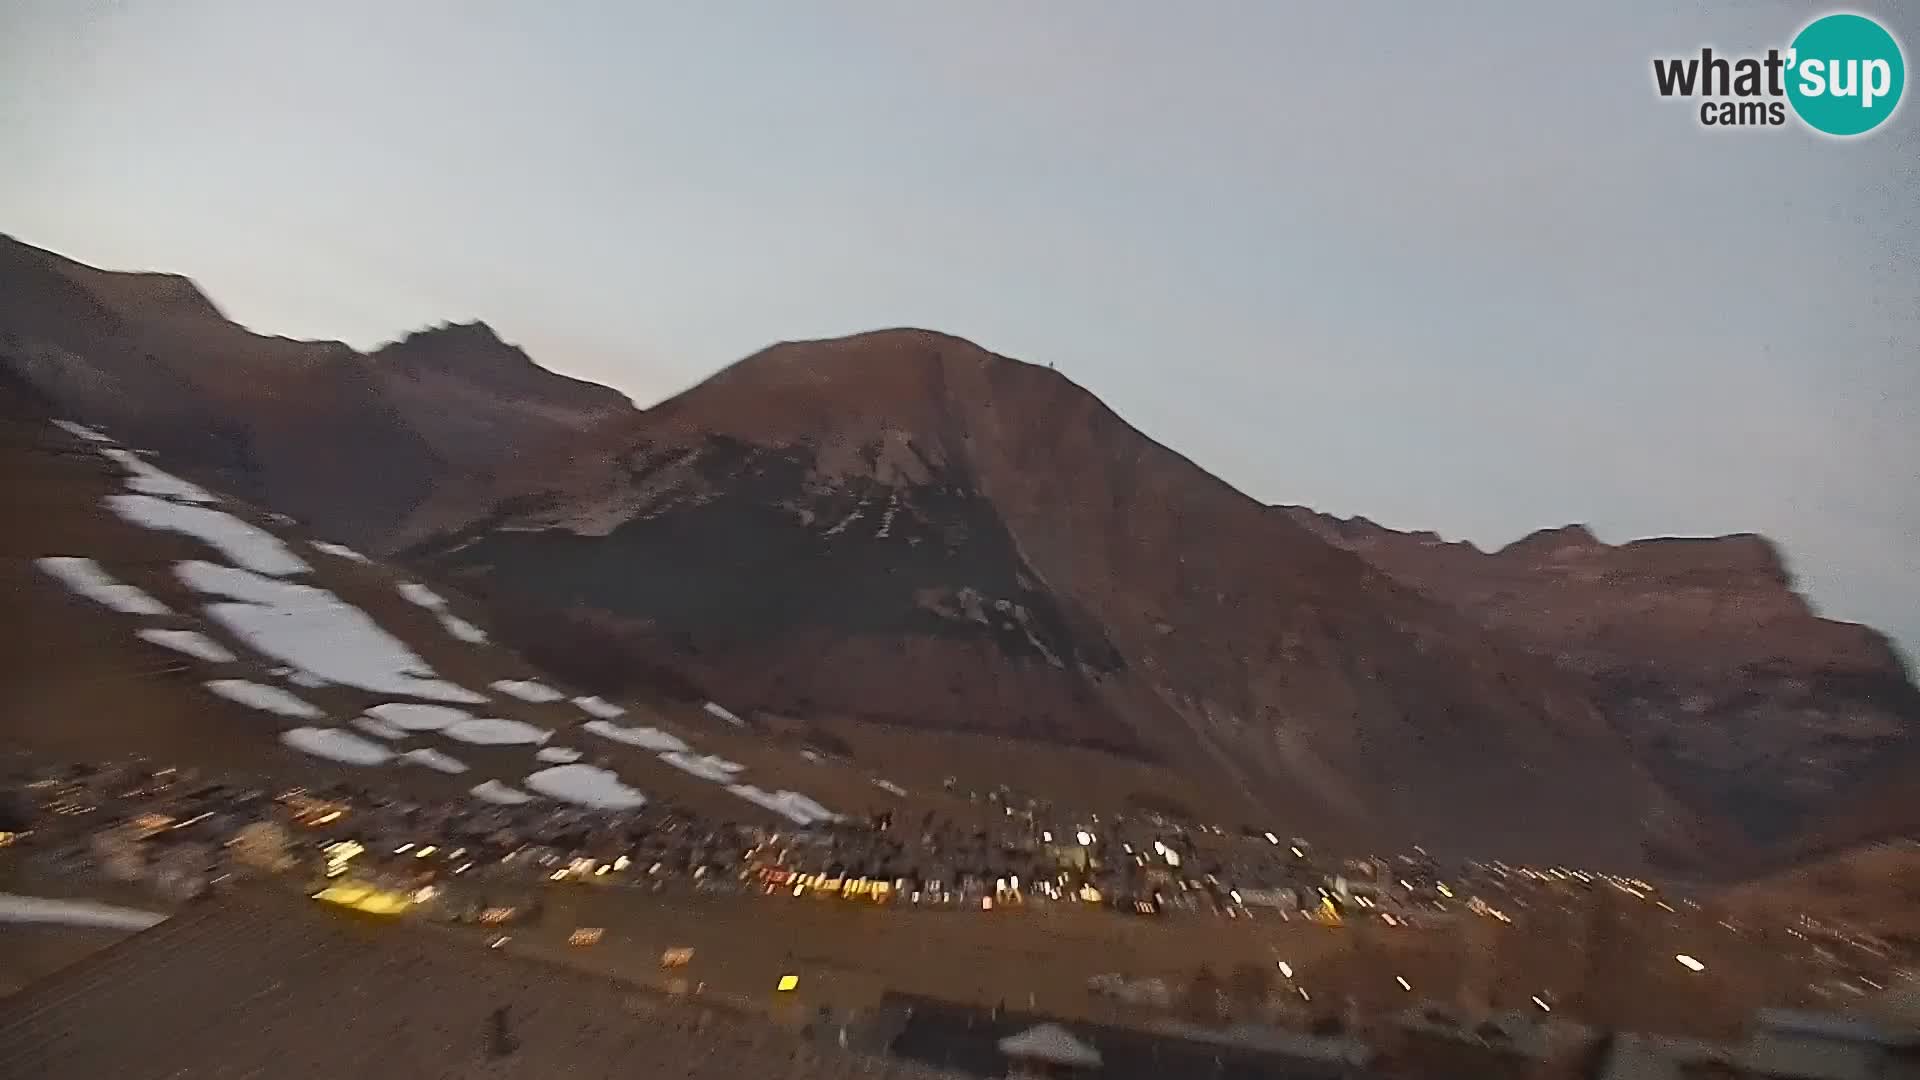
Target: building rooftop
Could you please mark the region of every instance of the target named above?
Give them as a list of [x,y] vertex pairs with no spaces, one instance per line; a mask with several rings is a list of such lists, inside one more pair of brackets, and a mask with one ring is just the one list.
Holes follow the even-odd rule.
[[201,903],[11,996],[0,1022],[0,1075],[60,1080],[271,1077],[280,1080],[368,1075],[431,1077],[712,1077],[936,1077],[938,1072],[905,1062],[865,1058],[803,1042],[761,1018],[680,1002],[606,978],[444,937],[444,931],[330,909],[292,898],[243,894]]

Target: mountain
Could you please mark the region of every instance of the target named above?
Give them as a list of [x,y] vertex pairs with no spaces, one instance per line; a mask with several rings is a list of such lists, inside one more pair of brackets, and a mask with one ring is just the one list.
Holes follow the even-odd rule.
[[728,723],[699,705],[639,694],[614,703],[566,690],[495,639],[474,602],[289,522],[287,518],[165,472],[146,453],[49,411],[52,403],[5,369],[0,369],[0,551],[0,748],[62,763],[146,756],[159,764],[242,773],[309,785],[345,780],[433,797],[549,805],[626,806],[639,796],[725,821],[809,821],[826,808],[854,814],[884,806],[910,813],[941,805],[936,775],[890,770],[888,791],[865,766],[800,751]]
[[233,323],[184,277],[103,271],[0,238],[0,364],[63,416],[98,424],[191,479],[457,586],[519,656],[586,689],[726,700],[761,729],[967,783],[1250,821],[1357,842],[1392,839],[1556,858],[1696,860],[1827,849],[1908,829],[1907,782],[1920,767],[1914,686],[1881,636],[1810,612],[1770,542],[1750,536],[1602,544],[1582,527],[1546,530],[1497,552],[1250,499],[1144,435],[1060,374],[924,330],[775,345],[645,413],[613,391],[548,372],[482,324],[440,325],[364,355],[342,344],[263,337]]
[[347,542],[370,545],[391,531],[436,489],[466,477],[484,477],[514,458],[633,410],[618,392],[546,371],[479,322],[424,330],[366,356],[339,342],[301,341],[256,334],[228,320],[190,280],[170,274],[105,272],[0,236],[0,360],[67,413],[104,424],[206,483],[305,520],[322,523]]
[[1920,751],[1920,692],[1886,637],[1867,627],[1820,618],[1797,592],[1777,548],[1763,537],[1661,538],[1609,546],[1582,526],[1542,530],[1491,553],[1428,533],[1399,533],[1362,518],[1338,519],[1290,505],[1275,511],[1367,561],[1410,588],[1459,611],[1492,634],[1586,679],[1592,697],[1664,785],[1697,807],[1734,816],[1761,842],[1782,843],[1822,814],[1837,814],[1892,769],[1904,777],[1915,775],[1910,762]]
[[[1211,778],[1218,798],[1320,835],[1415,837],[1547,856],[1575,851],[1613,860],[1639,860],[1648,827],[1672,840],[1688,827],[1570,675],[1550,660],[1504,646],[1471,620],[1235,490],[1142,434],[1060,374],[924,330],[895,330],[768,348],[656,408],[604,426],[560,457],[499,476],[490,494],[437,505],[403,557],[489,604],[498,623],[537,660],[564,668],[579,636],[620,640],[630,655],[674,667],[756,710],[1078,746]],[[600,662],[580,678],[615,678],[619,665]]]

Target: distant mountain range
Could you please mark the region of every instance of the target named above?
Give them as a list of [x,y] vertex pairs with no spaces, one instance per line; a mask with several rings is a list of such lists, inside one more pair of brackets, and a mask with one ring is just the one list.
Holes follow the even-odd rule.
[[1578,526],[1541,532],[1495,553],[1251,499],[1139,432],[1062,375],[940,334],[907,329],[772,346],[656,408],[638,412],[617,392],[548,372],[480,324],[433,328],[364,356],[344,345],[262,337],[232,324],[185,278],[100,271],[16,242],[0,241],[0,359],[68,413],[156,450],[167,466],[402,560],[484,603],[498,633],[558,676],[608,692],[666,684],[796,723],[848,721],[937,736],[1071,746],[1195,779],[1216,812],[1290,822],[1319,835],[1556,858],[1723,867],[1826,837],[1904,827],[1855,790],[1896,790],[1920,746],[1920,692],[1879,633],[1816,617],[1794,590],[1771,543],[1753,536],[1604,545]]

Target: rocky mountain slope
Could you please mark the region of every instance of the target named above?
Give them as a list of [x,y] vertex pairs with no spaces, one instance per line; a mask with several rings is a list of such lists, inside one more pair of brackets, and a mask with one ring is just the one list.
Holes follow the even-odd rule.
[[1886,637],[1864,626],[1822,619],[1795,590],[1778,550],[1764,537],[1662,538],[1609,546],[1580,525],[1539,531],[1491,554],[1426,533],[1398,533],[1362,518],[1338,520],[1299,506],[1275,511],[1363,558],[1396,580],[1461,612],[1496,636],[1585,678],[1593,698],[1665,785],[1701,808],[1733,815],[1757,838],[1777,844],[1818,816],[1855,800],[1856,788],[1881,784],[1882,766],[1897,767],[1920,750],[1920,694]]
[[233,324],[185,278],[100,271],[0,238],[0,361],[61,410],[155,451],[169,468],[377,553],[404,552],[419,570],[483,602],[496,634],[537,664],[586,688],[722,695],[747,713],[989,777],[998,769],[1036,786],[1071,782],[1283,822],[1330,837],[1407,839],[1564,858],[1726,857],[1747,842],[1843,843],[1883,832],[1914,760],[1915,690],[1885,642],[1868,629],[1817,619],[1795,593],[1772,546],[1755,537],[1600,544],[1582,529],[1550,530],[1494,553],[1249,499],[1134,429],[1065,377],[939,334],[902,330],[772,347],[644,414],[612,391],[547,372],[480,324],[432,328],[365,356],[341,344],[262,337]]
[[435,489],[462,478],[487,475],[506,461],[633,409],[618,392],[546,371],[481,323],[427,329],[366,356],[339,342],[301,341],[258,335],[228,320],[190,280],[168,274],[104,272],[0,235],[0,360],[70,415],[84,416],[162,454],[168,462],[207,483],[327,528],[350,543],[371,544],[386,535]]
[[716,820],[811,821],[828,810],[925,812],[939,777],[889,771],[885,789],[865,766],[825,757],[810,759],[693,704],[643,698],[614,703],[565,689],[493,638],[477,605],[262,510],[164,471],[142,450],[47,413],[47,402],[0,370],[0,511],[9,523],[0,545],[0,757],[21,750],[54,761],[95,761],[139,755],[179,766],[237,770],[304,783],[345,779],[442,798],[473,798],[504,805],[630,808],[642,800],[696,810]]
[[405,557],[490,602],[499,619],[539,612],[544,640],[572,613],[626,640],[633,654],[676,667],[754,707],[779,713],[844,714],[904,726],[1070,743],[1209,776],[1246,804],[1323,833],[1467,841],[1540,855],[1575,848],[1611,859],[1637,859],[1648,828],[1672,837],[1685,828],[1574,679],[1551,662],[1499,644],[1470,620],[1248,498],[1138,432],[1065,377],[936,333],[902,330],[772,347],[653,410],[604,428],[566,460],[502,476],[493,496],[438,507]]

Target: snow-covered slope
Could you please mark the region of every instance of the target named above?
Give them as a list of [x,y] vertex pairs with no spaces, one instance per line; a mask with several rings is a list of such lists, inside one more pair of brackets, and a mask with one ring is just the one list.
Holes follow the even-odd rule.
[[423,583],[341,545],[180,478],[101,431],[69,421],[34,417],[24,402],[10,400],[0,449],[11,505],[4,563],[8,592],[26,600],[0,619],[11,648],[4,672],[18,719],[0,738],[35,750],[98,758],[132,751],[192,764],[257,763],[281,772],[384,773],[389,782],[497,802],[537,799],[602,808],[632,808],[657,798],[730,816],[814,823],[835,815],[786,774],[851,790],[861,779],[764,744],[752,748],[756,765],[733,760],[747,735],[724,709],[607,700],[561,687],[491,640],[475,610],[452,591]]

